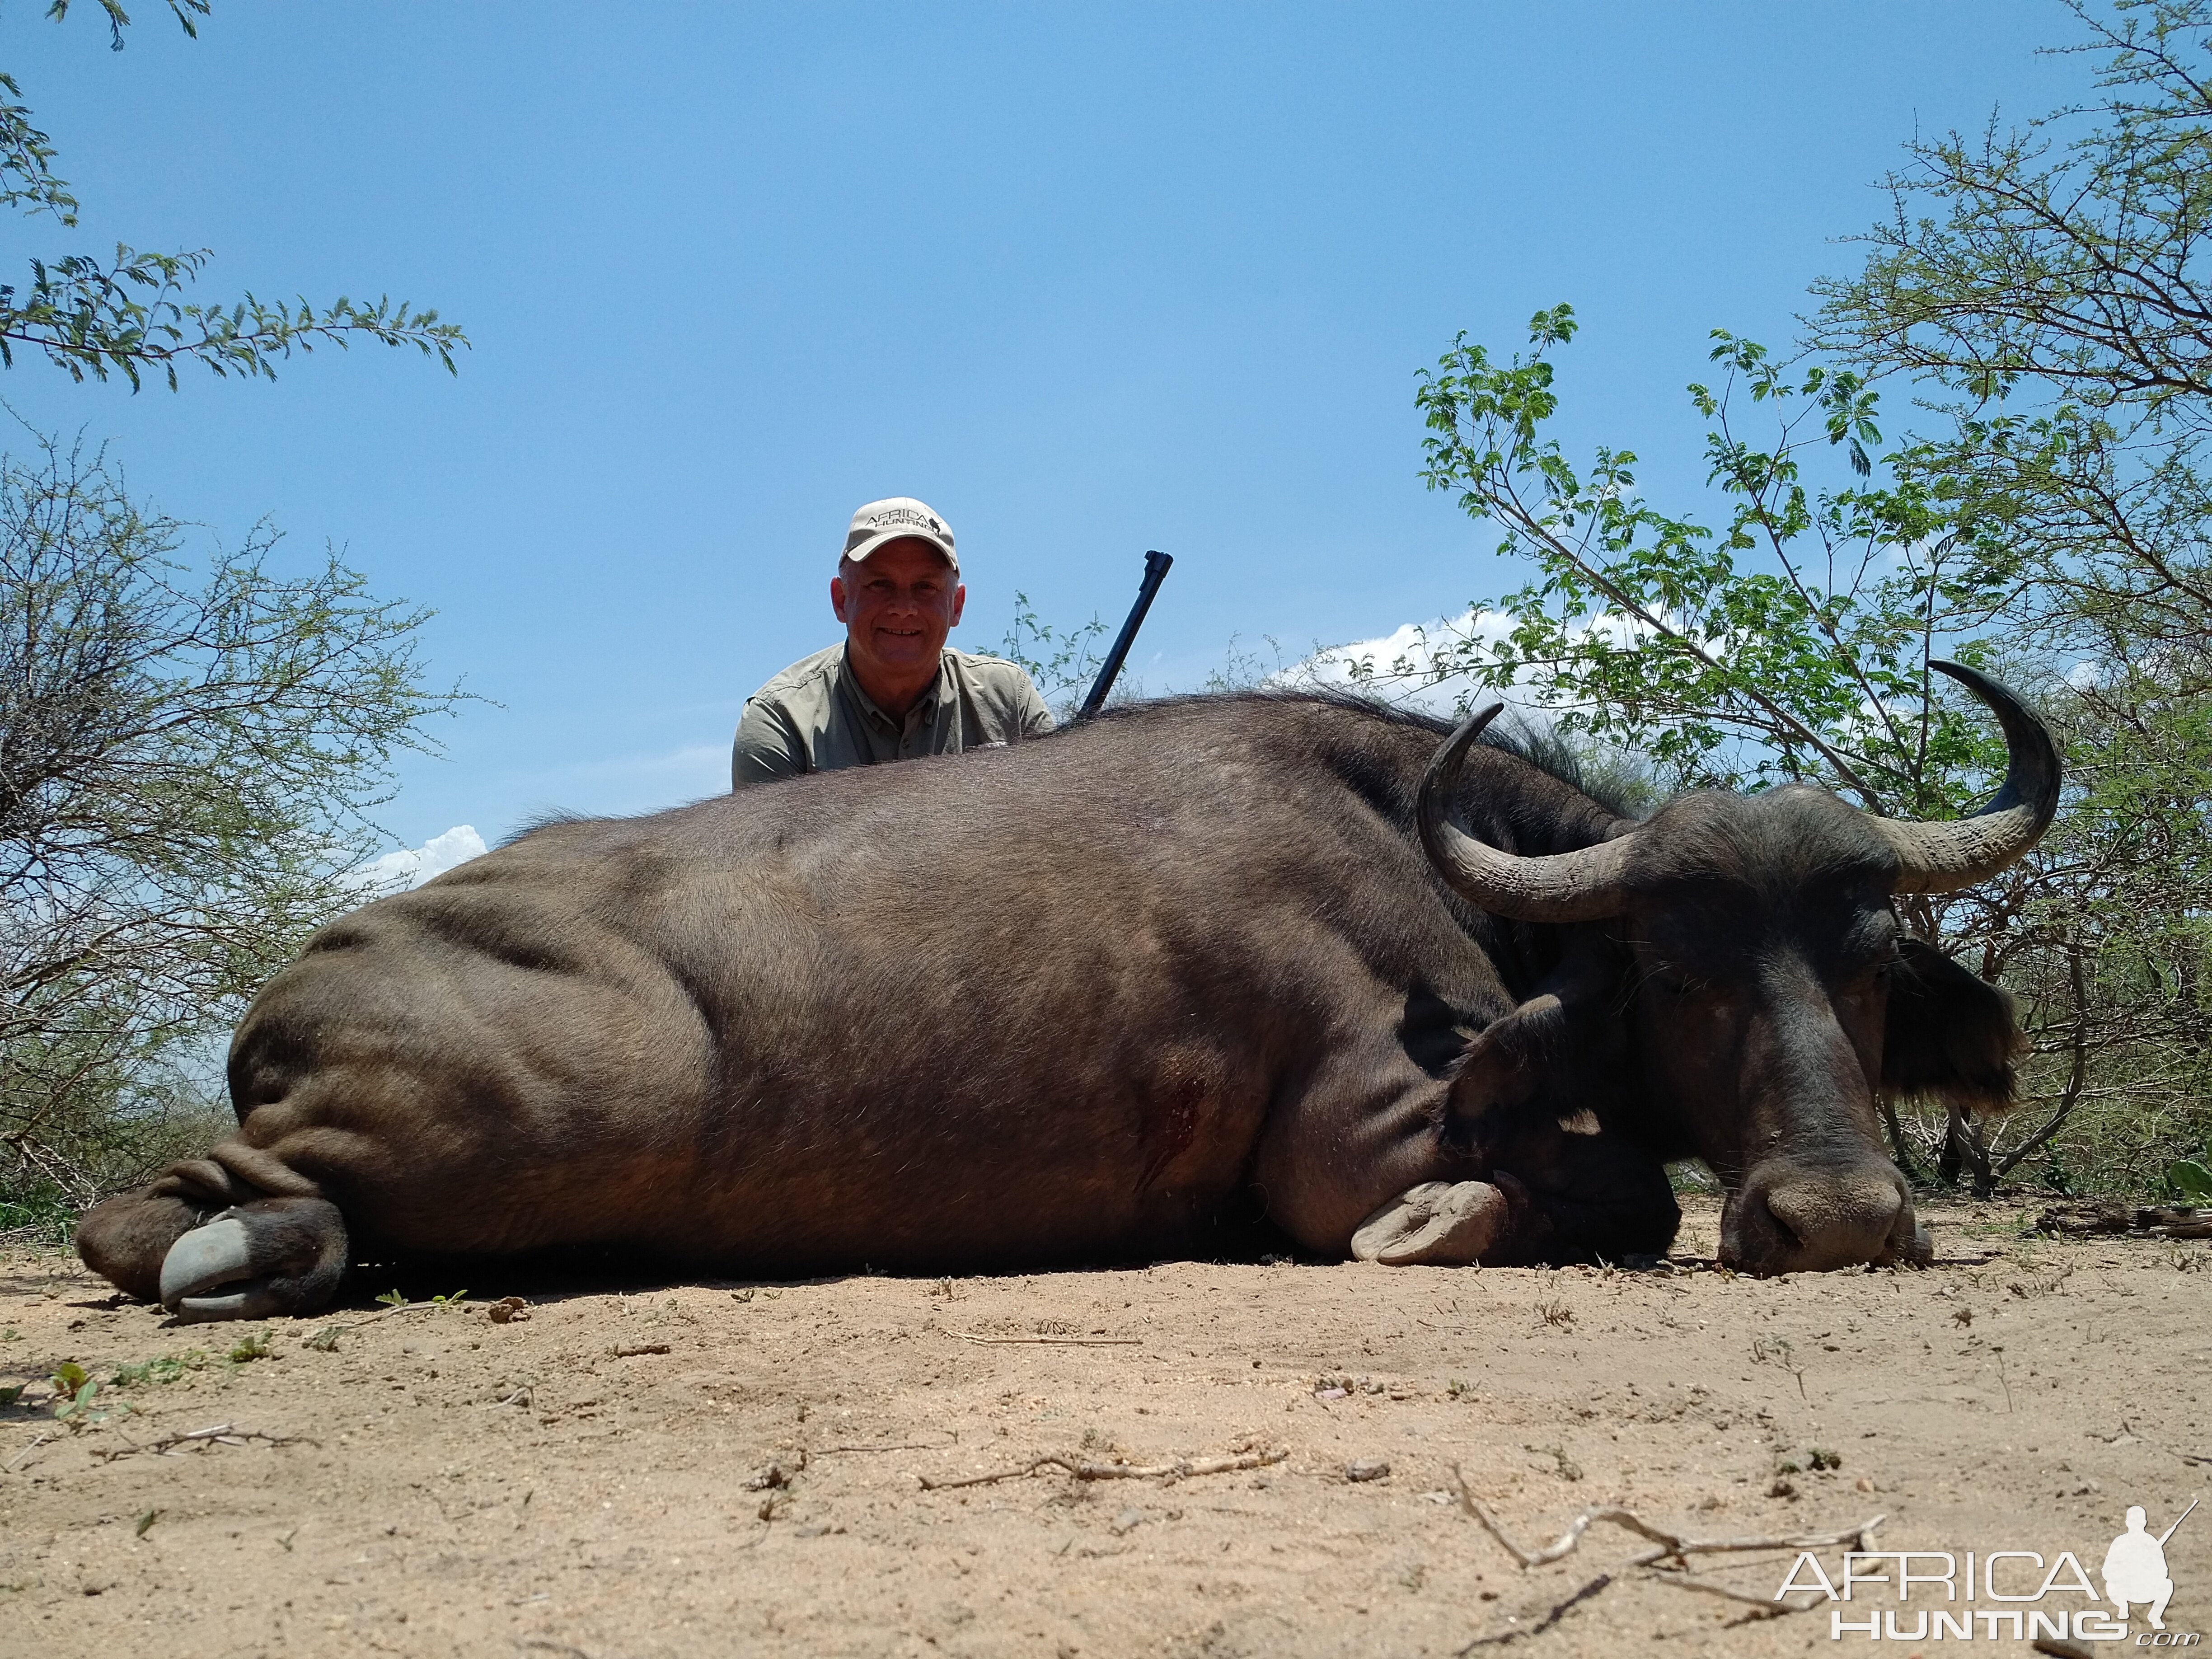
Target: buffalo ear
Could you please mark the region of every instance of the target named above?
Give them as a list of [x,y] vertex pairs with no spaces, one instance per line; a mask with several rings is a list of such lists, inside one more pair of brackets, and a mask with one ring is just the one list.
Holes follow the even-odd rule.
[[1548,1060],[1565,1047],[1568,1036],[1568,1015],[1559,996],[1547,993],[1529,1000],[1471,1039],[1454,1068],[1449,1095],[1451,1117],[1462,1121],[1480,1120],[1495,1108],[1522,1105],[1534,1094]]
[[1901,1095],[1933,1095],[1968,1110],[2003,1111],[2014,1103],[2014,1055],[2025,1047],[2009,993],[1979,978],[1923,941],[1909,938],[1902,942],[1900,963],[1890,980],[1881,1081],[1884,1091]]
[[1626,1027],[1620,1017],[1626,956],[1601,927],[1572,928],[1560,958],[1528,998],[1469,1041],[1450,1072],[1448,1117],[1464,1129],[1482,1120],[1493,1109],[1522,1107],[1533,1101],[1564,1103],[1562,1127],[1573,1134],[1595,1132],[1581,1125],[1584,1108],[1614,1093]]

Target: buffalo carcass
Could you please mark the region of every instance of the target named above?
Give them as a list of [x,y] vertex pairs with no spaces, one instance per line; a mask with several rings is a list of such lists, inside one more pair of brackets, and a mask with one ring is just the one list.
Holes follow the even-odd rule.
[[1983,814],[1951,824],[1887,822],[1811,787],[1680,795],[1639,823],[1478,733],[1343,698],[1254,695],[1146,703],[1010,750],[792,781],[638,819],[561,822],[324,928],[251,1006],[228,1061],[237,1135],[83,1218],[82,1258],[126,1291],[200,1320],[311,1311],[332,1296],[356,1249],[506,1254],[564,1244],[629,1246],[700,1267],[775,1275],[861,1267],[938,1270],[1139,1258],[1203,1248],[1215,1218],[1248,1206],[1308,1250],[1398,1263],[1520,1262],[1663,1250],[1680,1221],[1661,1161],[1702,1156],[1728,1187],[1723,1259],[1761,1273],[1924,1259],[1929,1246],[1877,1130],[1877,1091],[1933,1092],[1984,1109],[2007,1103],[2017,1035],[2007,997],[1899,930],[1891,896],[1958,889],[2019,859],[2048,825],[2059,777],[2048,736],[2002,687],[1951,667],[2002,721],[2013,755],[2006,788]]

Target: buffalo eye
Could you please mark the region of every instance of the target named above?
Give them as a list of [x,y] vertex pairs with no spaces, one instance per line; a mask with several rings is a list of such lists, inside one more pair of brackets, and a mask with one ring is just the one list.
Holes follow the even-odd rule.
[[1843,995],[1856,1000],[1867,998],[1879,992],[1886,992],[1899,959],[1893,957],[1865,964],[1851,974],[1840,988]]

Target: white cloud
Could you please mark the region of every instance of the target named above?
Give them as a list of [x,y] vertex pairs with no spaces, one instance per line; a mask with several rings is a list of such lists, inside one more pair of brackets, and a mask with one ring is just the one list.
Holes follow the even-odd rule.
[[358,873],[363,886],[377,893],[395,892],[415,887],[487,852],[488,848],[475,827],[463,823],[430,838],[420,848],[392,851],[360,867]]
[[[1401,705],[1444,716],[1455,715],[1462,704],[1478,706],[1497,694],[1480,691],[1464,673],[1434,678],[1439,655],[1449,659],[1457,647],[1472,640],[1494,641],[1504,637],[1512,620],[1498,612],[1470,611],[1458,616],[1402,625],[1387,635],[1322,649],[1273,678],[1281,684],[1357,690]],[[1520,708],[1520,700],[1507,696],[1506,702]]]

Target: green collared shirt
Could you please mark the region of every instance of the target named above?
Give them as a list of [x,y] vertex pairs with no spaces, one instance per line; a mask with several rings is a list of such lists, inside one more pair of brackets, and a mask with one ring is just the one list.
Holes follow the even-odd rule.
[[862,690],[842,643],[808,657],[771,678],[747,702],[736,732],[732,759],[732,787],[805,774],[1010,744],[1053,730],[1055,722],[1025,672],[1012,662],[945,648],[934,686],[900,720],[887,714]]

